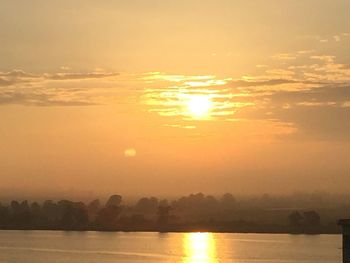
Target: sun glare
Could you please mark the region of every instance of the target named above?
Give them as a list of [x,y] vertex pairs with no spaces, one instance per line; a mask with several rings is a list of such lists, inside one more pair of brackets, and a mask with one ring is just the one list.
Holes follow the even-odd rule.
[[217,263],[216,254],[216,247],[214,235],[211,233],[186,233],[184,240],[184,251],[185,257],[183,263]]
[[188,100],[187,105],[188,111],[190,115],[194,118],[204,118],[208,117],[209,113],[213,106],[210,97],[205,95],[191,95]]

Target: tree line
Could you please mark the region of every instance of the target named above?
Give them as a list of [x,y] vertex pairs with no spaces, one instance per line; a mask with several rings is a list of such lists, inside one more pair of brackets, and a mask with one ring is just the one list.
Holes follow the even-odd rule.
[[0,204],[0,229],[40,229],[63,230],[91,230],[114,231],[207,231],[230,232],[272,232],[303,233],[332,233],[340,231],[336,225],[336,220],[326,214],[324,208],[320,209],[330,221],[322,222],[320,213],[311,209],[303,209],[285,208],[291,203],[265,195],[258,198],[244,199],[237,200],[232,194],[228,193],[218,197],[196,193],[170,201],[164,199],[160,200],[154,197],[143,197],[133,204],[125,204],[121,195],[112,195],[104,203],[97,199],[88,203],[65,200],[56,201],[48,200],[41,203],[24,201],[12,201],[7,204]]

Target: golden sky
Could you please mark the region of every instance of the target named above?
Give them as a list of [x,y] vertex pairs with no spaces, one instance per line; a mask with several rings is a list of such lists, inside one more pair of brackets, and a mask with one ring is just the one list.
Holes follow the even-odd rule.
[[15,191],[29,193],[66,193],[89,192],[93,194],[119,193],[124,194],[183,194],[200,191],[208,193],[285,193],[297,191],[349,192],[350,154],[350,2],[346,0],[267,1],[201,0],[158,1],[154,0],[126,1],[28,1],[0,0],[0,164],[1,188],[5,194]]

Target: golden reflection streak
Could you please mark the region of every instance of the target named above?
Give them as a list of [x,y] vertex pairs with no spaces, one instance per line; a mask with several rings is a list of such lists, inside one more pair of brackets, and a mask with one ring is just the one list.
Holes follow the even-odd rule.
[[183,242],[184,247],[184,251],[185,257],[183,263],[217,263],[215,238],[212,233],[186,233]]
[[208,119],[210,115],[210,111],[212,110],[213,106],[210,96],[206,95],[188,95],[188,99],[187,103],[188,113],[193,119]]

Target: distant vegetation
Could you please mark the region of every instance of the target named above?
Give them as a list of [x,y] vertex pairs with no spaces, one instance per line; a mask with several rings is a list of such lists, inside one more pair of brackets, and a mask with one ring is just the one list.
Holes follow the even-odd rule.
[[233,195],[228,193],[218,197],[196,193],[171,201],[158,199],[154,197],[144,197],[138,200],[135,204],[129,205],[124,204],[121,195],[113,195],[104,203],[97,199],[87,204],[65,200],[57,201],[47,200],[42,203],[23,201],[13,201],[7,204],[0,204],[0,229],[36,229],[69,230],[127,231],[204,231],[227,232],[285,233],[337,233],[341,231],[336,224],[337,219],[344,217],[350,217],[350,203],[335,201],[329,196],[315,194],[280,197],[265,195],[257,197],[243,198],[236,199]]

